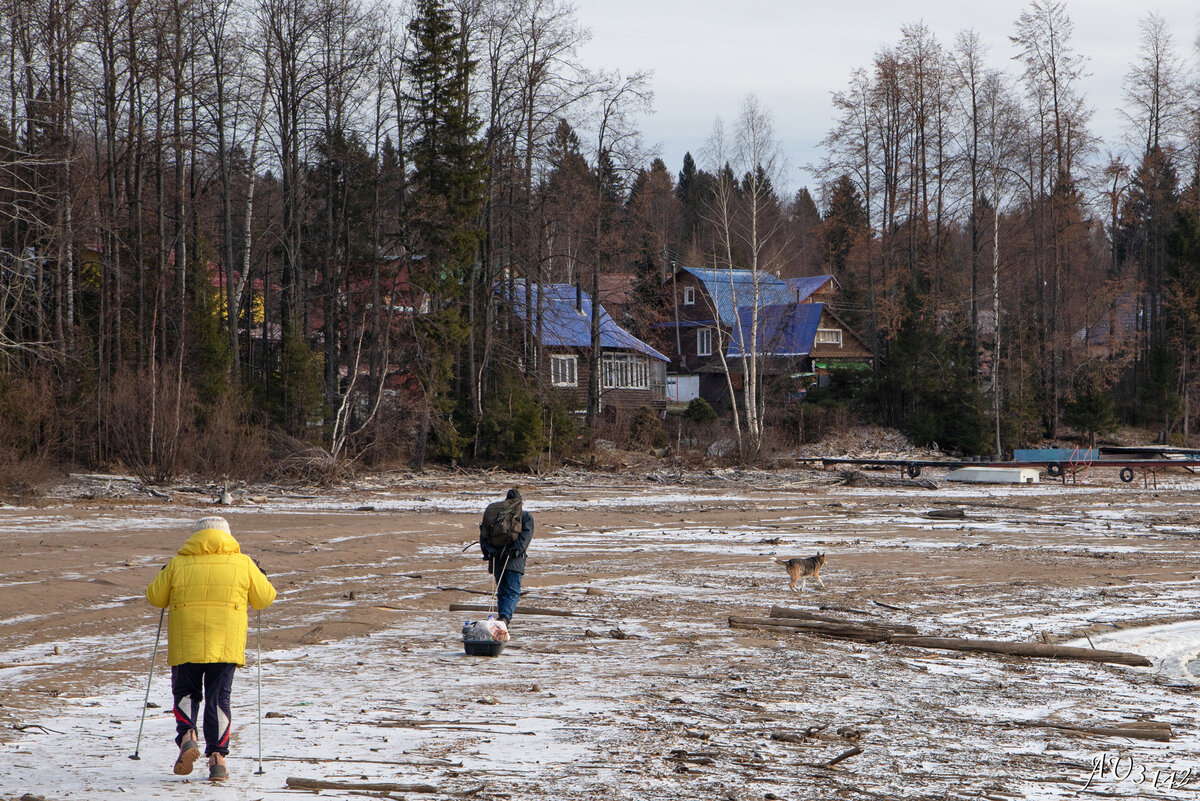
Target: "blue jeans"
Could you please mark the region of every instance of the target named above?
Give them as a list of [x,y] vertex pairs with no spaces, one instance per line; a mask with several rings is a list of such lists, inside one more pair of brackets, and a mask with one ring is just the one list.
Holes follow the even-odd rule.
[[497,595],[498,615],[506,620],[511,620],[516,608],[520,593],[523,573],[505,570],[500,578],[497,587]]

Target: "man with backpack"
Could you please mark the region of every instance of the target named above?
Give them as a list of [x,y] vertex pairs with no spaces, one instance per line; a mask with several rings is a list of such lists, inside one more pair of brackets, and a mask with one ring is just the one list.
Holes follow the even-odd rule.
[[484,558],[488,560],[488,568],[496,583],[498,617],[507,625],[511,620],[519,598],[526,562],[526,556],[534,531],[534,522],[531,515],[524,511],[520,491],[514,487],[508,491],[505,500],[489,504],[485,511],[480,527],[480,545]]

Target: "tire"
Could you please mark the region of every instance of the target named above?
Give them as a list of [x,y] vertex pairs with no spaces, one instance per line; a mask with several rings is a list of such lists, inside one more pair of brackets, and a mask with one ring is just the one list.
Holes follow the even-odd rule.
[[907,475],[911,478],[916,478],[920,476],[921,470],[921,466],[913,464],[909,464],[906,468]]
[[1046,471],[1049,476],[1057,478],[1063,475],[1063,464],[1056,462],[1052,462],[1047,465]]
[[1120,470],[1119,475],[1121,480],[1126,483],[1132,482],[1134,478],[1134,470],[1130,467],[1125,467]]

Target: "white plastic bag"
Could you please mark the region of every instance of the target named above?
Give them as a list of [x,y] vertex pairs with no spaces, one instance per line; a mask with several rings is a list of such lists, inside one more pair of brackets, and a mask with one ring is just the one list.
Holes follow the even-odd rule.
[[483,621],[465,621],[462,631],[463,641],[486,641],[505,642],[510,639],[505,622],[497,619],[490,618]]
[[505,622],[501,620],[490,618],[483,622],[490,634],[490,639],[497,642],[505,642],[510,639]]

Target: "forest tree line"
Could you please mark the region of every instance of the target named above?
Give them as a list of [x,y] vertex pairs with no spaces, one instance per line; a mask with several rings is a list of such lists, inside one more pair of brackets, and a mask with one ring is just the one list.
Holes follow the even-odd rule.
[[837,93],[817,189],[786,194],[786,159],[767,110],[750,94],[730,126],[697,133],[695,152],[671,169],[644,146],[638,120],[653,107],[650,75],[589,67],[578,54],[588,37],[569,4],[555,0],[417,0],[400,8],[363,0],[4,0],[0,160],[0,462],[11,474],[32,463],[120,465],[152,478],[192,471],[234,477],[276,469],[327,469],[356,459],[524,463],[577,450],[579,438],[611,427],[591,386],[585,418],[571,415],[540,382],[538,338],[502,304],[504,282],[573,283],[594,294],[602,275],[629,275],[634,283],[633,333],[653,342],[663,282],[678,265],[763,269],[784,277],[832,273],[842,285],[835,308],[874,348],[875,371],[852,387],[814,395],[803,413],[769,404],[759,424],[784,427],[827,404],[968,454],[1002,451],[1073,430],[1103,434],[1121,422],[1152,428],[1166,441],[1189,436],[1200,309],[1200,85],[1161,17],[1142,18],[1137,58],[1126,76],[1127,140],[1103,143],[1090,133],[1083,54],[1074,49],[1067,4],[1036,0],[1013,22],[1012,53],[989,53],[970,30],[941,43],[923,23],[907,26]]

